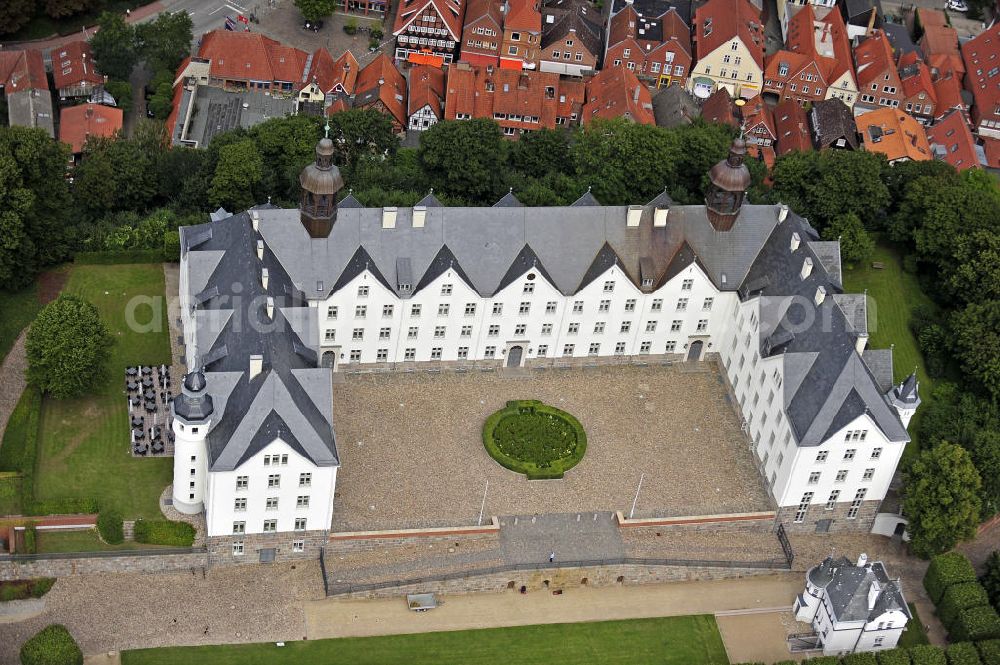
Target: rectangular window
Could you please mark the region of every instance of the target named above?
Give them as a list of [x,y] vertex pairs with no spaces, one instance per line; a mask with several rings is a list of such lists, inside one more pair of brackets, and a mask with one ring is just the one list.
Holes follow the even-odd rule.
[[589,347],[588,354],[591,355],[598,355],[600,351],[600,343],[591,343]]
[[387,362],[388,358],[388,349],[383,348],[377,350],[376,359],[377,362]]
[[367,313],[367,305],[356,305],[355,318],[365,318]]
[[651,312],[657,312],[662,311],[663,299],[654,299],[651,304]]
[[610,293],[614,291],[615,285],[615,281],[605,281],[603,287],[603,291],[606,293]]
[[467,359],[468,357],[469,347],[465,346],[458,348],[457,355],[458,359]]
[[311,473],[299,473],[299,487],[307,487],[311,486]]
[[680,298],[676,305],[676,311],[686,311],[689,300],[688,298]]
[[466,325],[467,326],[462,326],[460,336],[466,338],[471,337],[472,333],[472,326]]
[[390,339],[391,332],[391,328],[387,327],[383,327],[385,328],[380,328],[379,337],[380,340],[386,340]]
[[572,311],[575,313],[583,313],[584,302],[579,300],[574,302]]
[[796,523],[802,523],[804,520],[813,497],[815,493],[811,492],[805,492],[795,514],[794,521]]
[[436,326],[434,333],[434,338],[444,338],[446,333],[446,326]]
[[234,504],[234,511],[240,512],[241,511],[246,511],[247,505],[247,498],[236,498]]
[[548,336],[552,334],[553,328],[553,324],[547,323],[542,325],[541,330],[541,335]]
[[495,357],[496,350],[496,346],[486,346],[484,353],[484,358],[491,359]]
[[245,533],[245,521],[233,521],[233,529],[232,534],[240,534]]
[[652,345],[652,341],[643,341],[640,345],[640,354],[647,354],[651,352]]
[[617,342],[615,349],[615,355],[623,355],[626,350],[626,342]]
[[409,339],[416,339],[418,336],[419,327],[409,327],[407,337]]
[[846,482],[847,477],[848,473],[848,470],[838,470],[835,478],[835,482],[839,483]]
[[294,522],[294,531],[302,531],[306,530],[307,526],[307,518],[296,518]]
[[412,304],[411,307],[411,318],[419,318],[421,314],[421,304]]
[[665,353],[674,353],[676,348],[676,342],[671,340],[666,342],[665,349]]
[[433,347],[431,351],[431,360],[440,360],[442,356],[442,347]]
[[519,315],[525,315],[529,314],[530,310],[530,302],[521,302],[519,308]]
[[272,474],[268,476],[268,488],[280,488],[280,474]]
[[466,316],[471,316],[475,315],[476,309],[476,303],[467,303],[465,306],[465,310],[464,312]]
[[703,332],[707,331],[708,323],[708,319],[702,319],[697,322],[696,332]]
[[863,474],[862,481],[868,481],[872,480],[874,476],[875,470],[874,468],[866,468]]
[[692,290],[693,286],[693,279],[684,279],[682,282],[682,290]]
[[671,332],[680,332],[682,325],[682,320],[673,320],[671,326]]
[[624,321],[626,322],[622,322],[620,329],[620,334],[624,334],[629,332],[631,327],[631,322],[629,321]]
[[655,333],[657,325],[657,321],[648,321],[646,324],[645,331],[648,333]]
[[843,461],[849,461],[853,460],[856,454],[856,449],[848,449],[844,451]]
[[605,322],[596,322],[594,327],[593,334],[603,334],[605,329]]
[[271,533],[277,531],[277,519],[270,519],[268,520],[264,520],[263,525],[263,533]]
[[330,342],[335,341],[336,337],[336,331],[333,329],[327,329],[325,332],[325,341]]
[[858,490],[853,501],[852,502],[847,514],[847,519],[855,519],[863,502],[867,492],[867,488],[863,488]]
[[539,345],[537,349],[537,356],[540,357],[545,357],[547,354],[548,345]]
[[493,303],[492,314],[496,316],[502,315],[503,303]]
[[601,300],[599,304],[599,313],[604,313],[609,311],[611,300]]
[[573,356],[575,349],[575,344],[565,344],[563,350],[563,356]]
[[840,490],[839,489],[831,491],[825,507],[826,510],[833,510],[838,499],[840,494]]
[[338,309],[336,306],[327,306],[327,319],[337,319]]
[[882,447],[877,447],[872,450],[871,457],[871,459],[879,459],[881,455],[882,451]]
[[450,304],[441,304],[438,308],[438,316],[447,316],[450,312]]
[[452,294],[453,290],[453,284],[443,284],[441,288],[441,296],[448,296]]
[[549,301],[546,305],[546,309],[545,314],[552,314],[556,313],[557,307],[557,303],[554,301]]
[[519,324],[515,326],[514,336],[522,336],[526,334],[526,324]]
[[636,299],[627,299],[625,305],[625,312],[631,312],[635,311],[636,305]]
[[390,318],[393,316],[394,308],[393,304],[383,305],[382,317],[386,318]]
[[358,286],[358,297],[367,297],[369,294],[369,287],[365,285]]
[[266,510],[278,510],[278,497],[268,497],[266,500],[266,507],[265,505]]
[[293,553],[300,553],[304,551],[304,540],[295,540],[292,544],[292,549]]
[[816,463],[825,463],[828,457],[828,451],[818,451],[816,458]]
[[809,477],[808,484],[818,484],[821,476],[821,472],[812,472]]
[[360,362],[362,357],[362,353],[360,349],[354,349],[350,351],[349,358],[351,362]]
[[708,297],[703,300],[703,304],[702,311],[711,311],[714,302],[714,298]]
[[578,334],[580,325],[578,322],[571,322],[568,326],[567,334],[573,335]]
[[248,476],[237,476],[236,481],[236,490],[246,490],[248,487]]
[[523,286],[523,294],[530,294],[534,293],[534,288],[535,286],[533,282],[526,282]]
[[233,556],[244,556],[244,545],[243,541],[234,541],[232,544],[232,552]]
[[355,328],[352,332],[352,340],[359,341],[363,340],[364,330],[363,328]]
[[490,325],[488,331],[488,336],[493,337],[499,336],[500,332],[500,325]]

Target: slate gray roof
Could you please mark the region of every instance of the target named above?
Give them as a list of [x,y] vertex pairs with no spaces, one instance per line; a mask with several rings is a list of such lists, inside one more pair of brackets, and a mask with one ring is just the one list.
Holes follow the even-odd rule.
[[[857,417],[867,413],[891,442],[905,442],[910,438],[876,378],[856,350],[857,317],[853,307],[850,319],[834,296],[842,291],[838,280],[832,279],[821,258],[823,243],[818,253],[814,249],[819,234],[802,218],[789,213],[788,219],[774,229],[741,286],[741,298],[762,297],[760,331],[761,356],[783,355],[785,378],[783,385],[785,408],[792,431],[799,446],[818,446]],[[806,258],[812,261],[812,270],[804,280],[800,275]],[[814,304],[819,287],[827,294],[820,305]],[[791,250],[793,234],[798,234],[801,242],[796,250]]]
[[701,115],[701,107],[690,93],[685,90],[683,86],[671,85],[660,89],[652,98],[653,109],[656,125],[660,127],[670,128],[690,124]]
[[[873,621],[886,612],[896,610],[903,612],[909,620],[912,617],[898,582],[890,579],[882,562],[871,562],[859,567],[844,557],[834,559],[827,557],[821,564],[811,569],[808,574],[810,582],[826,590],[834,618],[841,622]],[[878,586],[878,594],[873,605],[869,600],[869,591],[873,584]]]
[[881,391],[887,394],[893,387],[893,361],[892,348],[888,349],[867,349],[862,353],[862,357],[872,373]]
[[[211,471],[233,470],[278,437],[318,466],[339,465],[332,419],[332,380],[330,368],[316,368],[314,316],[301,294],[296,292],[284,268],[266,248],[262,262],[256,255],[256,236],[247,212],[208,224],[181,228],[182,251],[196,326],[194,366],[203,368],[213,404],[212,424],[207,437]],[[251,355],[263,356],[263,370],[251,380],[249,373]],[[265,305],[268,295],[274,299],[273,320],[268,320]],[[260,277],[262,267],[269,271],[269,284],[265,292]]]
[[511,190],[495,203],[493,207],[523,207],[523,205],[513,193],[512,187]]
[[851,109],[838,99],[829,99],[815,102],[809,114],[813,145],[818,149],[833,147],[838,139],[844,139],[847,147],[854,149],[858,149],[858,139],[856,126]]
[[[602,32],[603,28],[601,12],[586,0],[553,0],[545,3],[541,9],[543,17],[541,48],[546,50],[554,41],[562,41],[572,30],[576,36],[592,55],[600,57],[603,43]],[[549,23],[546,16],[553,16],[553,22]]]

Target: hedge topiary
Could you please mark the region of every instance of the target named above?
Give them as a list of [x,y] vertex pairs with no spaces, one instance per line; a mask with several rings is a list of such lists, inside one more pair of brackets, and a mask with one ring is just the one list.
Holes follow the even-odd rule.
[[841,659],[837,656],[818,656],[801,661],[801,665],[840,665]]
[[870,652],[859,652],[845,656],[842,660],[842,665],[878,665],[875,654]]
[[983,665],[1000,665],[1000,640],[986,640],[975,643]]
[[73,638],[64,626],[54,624],[45,628],[27,641],[22,647],[20,653],[20,658],[22,665],[83,665],[83,654]]
[[877,661],[879,665],[911,665],[911,661],[909,655],[908,650],[904,648],[895,648],[893,649],[877,652]]
[[190,547],[193,543],[195,535],[195,527],[185,522],[174,522],[166,520],[148,520],[140,519],[135,522],[134,531],[134,538],[138,543],[172,546]]
[[933,557],[923,580],[924,585],[932,601],[936,606],[940,601],[945,591],[950,585],[966,582],[973,582],[977,580],[974,568],[965,556],[954,551]]
[[507,402],[507,406],[488,417],[483,428],[483,441],[489,455],[505,468],[524,474],[530,479],[553,479],[562,478],[565,472],[579,463],[586,451],[587,440],[583,427],[574,416],[536,400],[516,400]]
[[953,629],[955,623],[961,611],[972,608],[989,605],[989,598],[984,588],[977,582],[963,582],[947,587],[937,608],[938,617],[950,633]]
[[118,511],[111,509],[100,512],[97,519],[97,526],[101,539],[108,544],[121,544],[124,540],[124,533],[122,516]]
[[961,611],[949,634],[950,639],[958,641],[976,641],[1000,638],[1000,617],[991,606],[971,608]]
[[970,642],[962,642],[949,645],[946,649],[946,654],[949,665],[982,665],[978,653],[974,644]]
[[944,650],[939,647],[931,645],[920,645],[909,648],[909,654],[912,665],[947,665],[947,659]]

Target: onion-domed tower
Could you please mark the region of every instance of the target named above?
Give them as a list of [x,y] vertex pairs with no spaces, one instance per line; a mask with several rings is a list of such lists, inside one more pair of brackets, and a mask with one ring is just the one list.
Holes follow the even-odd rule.
[[710,222],[717,231],[729,231],[733,226],[737,218],[751,180],[749,170],[744,161],[746,153],[746,144],[742,136],[733,141],[728,158],[716,164],[709,173],[710,182],[705,201]]
[[339,168],[333,164],[334,142],[325,136],[317,145],[315,162],[305,167],[300,175],[301,196],[300,203],[300,220],[312,238],[324,238],[328,237],[336,220],[337,212],[337,194],[344,184]]
[[185,375],[181,394],[173,398],[171,409],[173,418],[172,427],[175,437],[173,490],[173,506],[183,514],[196,514],[203,510],[208,468],[207,437],[210,428],[213,411],[212,397],[207,393],[207,382],[203,371],[199,369]]

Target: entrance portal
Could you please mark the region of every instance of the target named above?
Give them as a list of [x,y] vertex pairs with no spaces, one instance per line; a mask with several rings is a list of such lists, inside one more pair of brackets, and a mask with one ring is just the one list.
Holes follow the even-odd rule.
[[333,368],[335,364],[336,357],[336,353],[333,351],[325,351],[322,355],[321,363],[323,367]]
[[518,367],[520,366],[523,353],[523,346],[515,345],[510,348],[508,352],[506,366],[509,367]]
[[697,340],[690,344],[687,359],[689,361],[700,361],[703,347],[703,341]]

